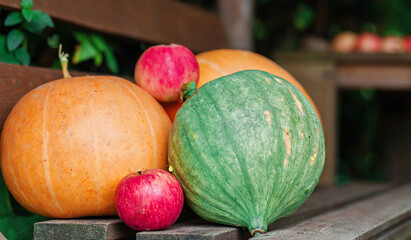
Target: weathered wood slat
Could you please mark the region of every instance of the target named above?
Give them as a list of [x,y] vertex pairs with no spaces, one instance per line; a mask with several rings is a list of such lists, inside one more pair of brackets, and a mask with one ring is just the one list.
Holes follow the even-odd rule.
[[[114,1],[82,0],[59,1],[49,0],[35,0],[33,8],[41,10],[47,13],[54,18],[68,22],[91,29],[107,33],[114,34],[134,39],[159,43],[170,43],[172,42],[182,44],[195,51],[200,51],[227,47],[227,42],[223,25],[221,20],[217,14],[203,10],[197,7],[176,1],[168,0],[118,0]],[[20,9],[20,0],[0,0],[0,6],[15,9]]]
[[[50,81],[62,78],[62,72],[59,70],[35,67],[30,67],[12,64],[2,63],[0,61],[0,129],[1,129],[8,115],[13,107],[22,96],[34,88],[43,84]],[[71,71],[71,76],[83,76],[87,74],[82,72]]]
[[119,218],[115,219],[90,219],[56,220],[52,220],[40,222],[34,224],[34,240],[47,240],[51,239],[56,240],[75,240],[80,239],[84,240],[105,239],[107,240],[128,238],[134,236],[135,232],[126,226]]
[[165,230],[159,231],[150,231],[138,232],[136,235],[136,240],[201,240],[232,240],[241,239],[243,234],[239,229],[233,227],[216,224],[211,223],[201,219],[197,219],[192,221],[176,224]]
[[330,212],[307,220],[285,228],[269,232],[258,237],[255,239],[316,239],[320,240],[337,239],[368,239],[387,229],[392,227],[401,222],[411,218],[411,184],[400,187],[378,196],[360,202],[335,211]]
[[269,226],[267,231],[271,231],[297,222],[326,212],[332,210],[337,209],[353,202],[361,200],[374,195],[388,189],[391,184],[383,184],[360,182],[355,183],[342,187],[324,188],[315,191],[297,211],[291,215],[278,220]]
[[[370,196],[388,188],[388,184],[376,184],[356,183],[345,187],[337,188],[316,190],[309,198],[300,209],[293,214],[285,218],[278,220],[269,226],[269,230],[286,226],[325,212],[329,210],[338,208],[350,203]],[[176,224],[165,230],[160,231],[140,232],[136,234],[137,240],[150,239],[160,239],[164,240],[185,239],[190,239],[227,240],[248,238],[252,236],[246,230],[242,230],[238,228],[210,223],[204,220],[196,220],[192,221]]]
[[[291,63],[295,61],[305,64],[314,61],[332,62],[336,69],[331,72],[324,72],[323,75],[329,75],[335,83],[337,87],[350,89],[357,88],[373,88],[387,90],[411,90],[411,54],[363,54],[359,53],[345,54],[321,53],[293,52],[289,53],[280,53],[275,56],[280,62]],[[301,71],[306,72],[307,68],[301,69]],[[287,70],[289,64],[286,64]]]
[[404,222],[393,228],[389,230],[379,234],[375,237],[374,237],[369,240],[407,240],[411,239],[411,220],[408,220]]
[[388,90],[411,90],[411,58],[407,64],[402,63],[379,65],[359,64],[355,65],[351,64],[338,66],[336,70],[336,84],[341,88],[351,89],[356,88],[372,88]]

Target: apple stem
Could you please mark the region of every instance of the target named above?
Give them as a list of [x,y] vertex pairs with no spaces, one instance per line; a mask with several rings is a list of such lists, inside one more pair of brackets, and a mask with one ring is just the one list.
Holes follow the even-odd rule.
[[186,101],[187,99],[197,91],[197,86],[196,82],[192,81],[186,84],[183,84],[183,86],[181,90],[179,92],[179,97],[180,97],[179,101],[182,102]]
[[141,169],[138,169],[137,171],[139,175],[142,175]]
[[70,78],[71,76],[68,71],[68,59],[69,55],[66,53],[62,52],[62,46],[60,43],[59,48],[59,58],[61,65],[64,78]]

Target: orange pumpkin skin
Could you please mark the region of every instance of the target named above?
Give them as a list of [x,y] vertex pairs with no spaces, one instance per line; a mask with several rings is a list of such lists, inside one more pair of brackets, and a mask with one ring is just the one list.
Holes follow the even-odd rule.
[[[204,52],[196,55],[199,66],[200,72],[198,87],[200,87],[206,83],[220,77],[244,70],[258,70],[265,71],[285,79],[297,87],[309,100],[313,105],[319,117],[320,117],[318,110],[313,101],[301,84],[289,73],[279,65],[267,58],[263,56],[253,52],[245,50],[229,49],[219,49]],[[162,104],[172,121],[177,111],[174,109],[178,109],[182,103],[175,102],[171,104]]]
[[117,184],[125,176],[140,169],[142,170],[152,168],[166,169],[168,133],[171,123],[166,113],[154,98],[136,85],[120,78],[105,76],[97,77],[81,77],[57,80],[43,85],[29,92],[16,104],[5,123],[1,137],[1,170],[5,181],[10,191],[20,204],[30,211],[44,216],[56,218],[72,218],[88,216],[116,215],[114,196]]

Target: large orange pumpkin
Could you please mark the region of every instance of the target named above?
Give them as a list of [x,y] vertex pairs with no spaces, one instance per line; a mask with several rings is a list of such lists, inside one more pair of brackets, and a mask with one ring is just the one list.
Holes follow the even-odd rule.
[[71,218],[87,216],[116,215],[114,196],[117,184],[125,176],[132,172],[152,168],[166,169],[168,132],[172,125],[166,113],[156,100],[135,84],[117,77],[102,76],[90,77],[79,77],[57,80],[43,85],[29,92],[15,105],[4,126],[1,137],[1,168],[4,179],[10,191],[20,204],[30,211],[45,216],[57,218]]
[[[227,49],[220,49],[218,50],[213,50],[204,52],[196,55],[199,66],[200,72],[198,87],[200,87],[206,83],[220,77],[244,70],[258,70],[265,71],[285,79],[296,86],[310,101],[314,106],[319,117],[319,113],[313,101],[306,91],[302,86],[293,76],[280,66],[271,60],[263,56],[253,52],[245,50]],[[161,103],[167,112],[173,122],[173,120],[175,115],[182,103],[174,102],[169,103]]]

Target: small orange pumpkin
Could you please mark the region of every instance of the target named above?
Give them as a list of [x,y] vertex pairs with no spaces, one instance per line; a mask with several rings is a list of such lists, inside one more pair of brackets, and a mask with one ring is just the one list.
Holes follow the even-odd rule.
[[[207,51],[196,55],[199,66],[200,72],[198,87],[200,87],[206,83],[220,77],[244,70],[258,70],[265,71],[285,79],[296,86],[309,100],[313,105],[316,110],[319,117],[320,117],[318,110],[313,101],[301,84],[289,73],[283,68],[271,60],[263,56],[253,52],[245,50],[227,49],[220,49],[218,50]],[[169,103],[161,103],[167,112],[172,122],[176,113],[182,103],[176,102]]]
[[108,76],[84,76],[57,80],[43,85],[27,93],[15,106],[6,120],[1,137],[1,170],[5,181],[11,193],[21,205],[30,211],[44,216],[56,218],[72,218],[88,216],[116,215],[115,203],[114,199],[116,186],[123,177],[138,170],[153,168],[166,169],[168,133],[171,123],[165,111],[155,99],[138,86],[124,79]]

